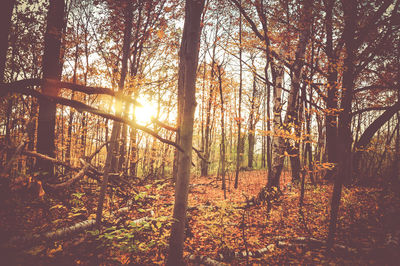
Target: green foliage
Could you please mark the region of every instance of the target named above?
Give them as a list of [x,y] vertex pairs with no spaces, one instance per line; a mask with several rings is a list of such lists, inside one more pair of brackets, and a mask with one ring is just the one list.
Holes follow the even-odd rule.
[[90,231],[90,234],[97,237],[101,242],[103,246],[110,247],[117,249],[123,252],[135,253],[136,252],[145,252],[154,247],[161,248],[167,247],[167,239],[168,235],[166,229],[169,228],[172,222],[172,218],[165,216],[159,216],[161,217],[151,218],[140,221],[130,221],[124,224],[124,226],[113,226],[106,228],[102,233],[98,230]]

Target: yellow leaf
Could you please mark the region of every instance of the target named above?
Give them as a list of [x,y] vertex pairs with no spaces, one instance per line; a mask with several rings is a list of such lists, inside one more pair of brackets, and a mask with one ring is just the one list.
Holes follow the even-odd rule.
[[160,39],[164,38],[165,34],[163,30],[161,28],[158,32],[157,30],[157,35]]
[[54,249],[50,249],[48,252],[48,256],[50,257],[54,257],[54,254],[60,251],[62,251],[62,247],[60,244],[58,247]]

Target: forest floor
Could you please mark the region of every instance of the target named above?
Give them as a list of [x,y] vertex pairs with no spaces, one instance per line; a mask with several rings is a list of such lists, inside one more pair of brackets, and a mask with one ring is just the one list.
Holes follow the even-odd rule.
[[[243,202],[257,194],[266,183],[266,173],[262,171],[247,171],[240,174],[239,188],[234,190],[231,174],[225,200],[221,185],[221,180],[215,177],[194,177],[191,182],[184,254],[190,264],[194,265],[191,255],[206,256],[216,263],[223,260],[225,264],[240,265],[279,265],[296,264],[317,265],[321,264],[344,265],[397,265],[400,260],[399,240],[400,236],[400,194],[397,186],[352,186],[343,188],[336,243],[345,246],[347,250],[338,247],[328,254],[324,248],[329,219],[329,205],[332,189],[332,184],[306,185],[303,212],[299,211],[300,187],[287,185],[290,177],[285,173],[282,184],[283,194],[274,202],[268,216],[267,204],[245,208]],[[2,260],[0,264],[9,265],[114,265],[122,264],[147,265],[163,264],[167,254],[167,246],[170,229],[174,189],[168,180],[153,180],[128,192],[117,188],[111,188],[104,213],[105,223],[103,231],[93,229],[65,240],[42,242],[35,246],[4,248],[4,241],[12,236],[50,231],[88,219],[93,219],[97,196],[95,187],[78,185],[73,191],[39,197],[26,192],[21,184],[14,185],[9,193],[2,192],[0,214],[0,229]],[[129,198],[133,204],[128,212],[116,214],[117,210],[125,206]]]

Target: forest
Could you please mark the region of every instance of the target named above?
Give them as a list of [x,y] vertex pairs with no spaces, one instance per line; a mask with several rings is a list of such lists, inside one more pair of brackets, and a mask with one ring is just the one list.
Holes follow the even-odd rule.
[[400,0],[2,0],[0,12],[0,252],[3,265],[380,265],[398,265],[400,258]]

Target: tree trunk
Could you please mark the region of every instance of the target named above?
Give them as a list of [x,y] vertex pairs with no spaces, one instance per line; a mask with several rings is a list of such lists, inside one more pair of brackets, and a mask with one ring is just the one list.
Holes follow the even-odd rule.
[[[240,12],[239,23],[239,92],[238,113],[237,121],[238,129],[237,147],[236,160],[236,167],[235,178],[234,189],[238,188],[239,176],[240,167],[241,159],[241,119],[242,121],[241,114],[242,92],[242,39],[242,12]],[[240,5],[241,4],[241,0],[239,0]]]
[[204,157],[206,160],[201,160],[201,176],[208,176],[209,160],[212,140],[211,135],[213,124],[211,120],[211,112],[214,107],[214,93],[215,85],[214,83],[215,73],[216,63],[215,59],[216,53],[216,48],[218,40],[218,26],[219,24],[217,20],[213,46],[211,62],[211,68],[210,85],[208,103],[206,111],[206,120],[204,142],[205,143],[204,148]]
[[[338,98],[337,81],[338,75],[336,63],[336,56],[334,55],[333,44],[333,32],[332,17],[334,5],[334,0],[326,0],[326,14],[325,25],[327,34],[326,41],[326,53],[328,57],[328,63],[329,61],[328,70],[328,90],[326,102],[326,111],[325,115],[326,125],[326,140],[328,162],[332,163],[337,164],[337,151],[336,151],[338,128],[337,129],[338,107]],[[333,169],[328,171],[326,178],[328,179],[332,179],[335,170]]]
[[[302,74],[302,69],[304,62],[305,51],[311,31],[312,15],[312,0],[305,0],[303,3],[300,25],[301,29],[295,55],[295,60],[292,66],[292,80],[288,100],[288,105],[284,121],[284,124],[280,123],[281,117],[281,101],[280,96],[282,89],[283,67],[282,65],[277,71],[277,79],[275,100],[274,113],[274,131],[276,131],[277,127],[285,129],[289,133],[291,130],[291,125],[295,124],[295,131],[299,131],[298,110],[298,97],[300,85],[300,81]],[[272,181],[268,183],[268,187],[275,186],[279,188],[280,184],[280,176],[283,168],[284,158],[284,151],[287,150],[291,152],[292,162],[292,173],[295,180],[300,180],[300,172],[299,149],[295,145],[289,146],[289,140],[279,136],[275,136],[273,143],[273,157],[273,163],[270,180]],[[281,48],[281,54],[284,54]]]
[[166,265],[184,265],[182,254],[183,256],[184,233],[186,221],[186,215],[190,176],[192,144],[194,115],[196,104],[195,95],[196,72],[197,68],[201,28],[200,21],[204,6],[204,0],[186,0],[185,11],[185,20],[181,46],[179,54],[180,58],[179,68],[178,89],[182,93],[183,97],[178,99],[182,104],[183,108],[179,128],[180,130],[179,143],[184,152],[180,152],[177,173],[177,178],[175,186],[175,200],[173,214],[174,222],[172,225],[171,234],[169,242],[169,251]]
[[400,102],[398,102],[392,106],[385,111],[371,123],[370,123],[354,146],[355,146],[355,150],[356,152],[354,158],[354,173],[355,175],[359,174],[359,163],[363,150],[367,147],[375,133],[388,121],[400,110]]
[[353,94],[355,64],[354,63],[354,55],[356,47],[354,45],[354,39],[356,28],[356,24],[357,2],[353,0],[342,0],[344,15],[344,20],[345,24],[343,32],[344,40],[346,51],[346,56],[344,60],[344,64],[345,70],[343,74],[343,89],[341,103],[341,108],[342,110],[339,116],[338,133],[337,151],[341,156],[338,162],[338,173],[335,179],[331,202],[330,221],[327,242],[327,250],[331,249],[334,243],[334,238],[336,230],[336,223],[339,209],[342,187],[344,180],[349,179],[351,171],[351,146],[352,142],[351,125],[351,106]]
[[[61,61],[61,42],[64,23],[64,0],[54,0],[50,2],[47,18],[47,26],[45,36],[45,43],[43,59],[43,78],[59,80],[61,79],[62,66]],[[37,152],[56,158],[55,147],[55,132],[56,110],[56,103],[39,98],[38,134],[37,132]],[[54,175],[54,169],[51,162],[44,160],[37,160],[37,169],[43,172],[45,176],[42,178],[47,179]],[[60,89],[49,83],[45,83],[42,87],[42,93],[46,95],[55,96],[59,94]]]
[[221,70],[222,66],[218,64],[218,75],[219,87],[221,106],[221,167],[222,185],[222,189],[224,192],[224,197],[226,200],[226,189],[225,170],[225,159],[226,155],[225,140],[225,129],[224,102],[223,96],[222,79],[222,72]]
[[256,77],[254,73],[253,80],[253,87],[250,112],[249,120],[248,141],[249,148],[248,149],[248,168],[251,169],[253,168],[254,155],[255,137],[255,128],[257,120],[256,115],[256,101],[259,101],[255,98],[257,97]]
[[[115,152],[117,148],[118,144],[118,138],[120,134],[121,128],[121,124],[118,122],[114,122],[113,124],[109,148],[107,154],[103,178],[100,190],[96,216],[96,222],[99,226],[101,225],[102,213],[105,195],[109,177],[109,172],[115,170],[111,167],[113,167],[112,162],[115,157]],[[123,90],[127,73],[127,67],[128,59],[130,51],[131,38],[132,24],[133,12],[132,7],[133,3],[129,2],[126,9],[124,13],[125,24],[123,44],[122,52],[121,73],[120,80],[118,86],[118,90],[121,91]]]
[[9,38],[8,38],[10,30],[12,13],[15,4],[15,0],[3,0],[2,3],[2,7],[0,13],[0,83],[5,81],[4,76],[8,46],[8,42]]
[[[271,168],[268,172],[268,180],[267,187],[280,187],[280,176],[282,171],[284,160],[284,156],[282,156],[284,153],[284,141],[283,137],[276,135],[281,130],[282,124],[282,116],[281,118],[282,106],[281,98],[282,96],[282,84],[284,72],[283,64],[282,66],[279,61],[278,64],[272,64],[272,70],[274,86],[273,95],[274,100],[273,113],[273,127],[274,135],[272,141],[272,149]],[[280,55],[285,55],[283,44],[281,44],[280,51]]]

